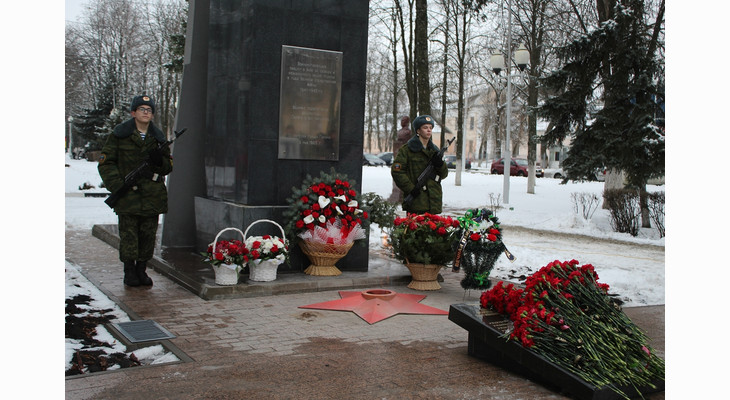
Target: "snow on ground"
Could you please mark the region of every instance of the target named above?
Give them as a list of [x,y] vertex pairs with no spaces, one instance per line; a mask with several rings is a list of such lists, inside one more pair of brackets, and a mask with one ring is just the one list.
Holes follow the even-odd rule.
[[[664,304],[664,260],[662,247],[654,248],[653,255],[643,255],[640,251],[629,254],[617,254],[606,246],[605,241],[595,240],[577,249],[569,243],[571,239],[556,233],[581,234],[598,239],[622,240],[629,243],[665,246],[655,229],[642,229],[638,237],[612,232],[608,211],[598,208],[590,220],[585,220],[574,211],[571,193],[593,193],[601,196],[604,184],[597,182],[570,183],[562,185],[558,179],[536,178],[535,194],[526,194],[527,178],[510,177],[510,204],[503,204],[503,176],[488,174],[476,168],[461,175],[461,186],[455,186],[455,173],[452,169],[444,182],[444,208],[460,216],[466,208],[486,208],[500,198],[497,215],[505,228],[504,240],[510,250],[518,256],[518,262],[512,264],[504,257],[500,257],[492,273],[492,277],[506,280],[522,274],[528,275],[552,261],[576,259],[583,263],[591,263],[596,267],[601,281],[609,284],[630,305]],[[70,160],[67,155],[65,173],[65,230],[86,230],[97,224],[116,224],[118,218],[105,203],[103,197],[85,197],[84,193],[106,192],[96,169],[97,163],[84,160]],[[82,276],[77,267],[66,262],[66,298],[82,292],[96,299],[99,308],[112,308],[119,313],[119,322],[130,319],[112,302]],[[389,197],[392,189],[390,169],[385,167],[363,167],[362,192],[374,192],[385,198]],[[156,347],[135,351],[136,356],[147,363],[156,363],[174,361],[175,356]],[[541,231],[553,231],[556,235],[535,241],[529,233],[508,231],[510,226],[523,227]],[[370,247],[383,251],[380,228],[373,224],[371,229]],[[66,366],[79,344],[67,339],[66,350]],[[114,338],[101,326],[98,336],[111,344]],[[117,343],[111,352],[124,350],[122,345]],[[649,191],[663,190],[663,187],[648,187]],[[661,253],[661,259],[656,259],[657,252]],[[84,185],[94,188],[82,189]]]
[[[549,178],[536,178],[535,194],[526,193],[527,177],[510,177],[510,204],[501,204],[497,214],[505,229],[504,242],[519,260],[511,264],[504,256],[498,259],[491,277],[510,280],[510,276],[528,275],[552,261],[576,259],[582,263],[591,263],[596,267],[601,281],[609,284],[630,305],[665,304],[664,280],[665,274],[663,250],[664,240],[654,228],[642,228],[637,238],[611,230],[608,211],[598,207],[590,220],[584,219],[573,210],[572,193],[592,193],[601,198],[604,183],[590,182],[560,184],[560,180]],[[90,229],[95,224],[116,224],[116,216],[100,197],[82,197],[84,192],[102,192],[95,162],[67,159],[65,210],[66,229]],[[490,198],[503,198],[503,176],[488,174],[476,168],[462,174],[460,187],[455,185],[455,173],[452,169],[443,183],[445,208],[461,215],[466,208],[482,208],[491,206]],[[385,167],[363,167],[362,193],[374,192],[385,198],[389,197],[392,189],[390,169]],[[635,244],[661,246],[648,251],[636,250],[628,254],[616,254],[615,247],[608,247],[605,241],[595,240],[577,247],[567,238],[558,233],[579,234],[598,239],[619,240]],[[509,231],[512,226],[557,233],[536,241],[529,233]],[[372,226],[369,247],[383,251],[380,228]],[[664,187],[648,186],[648,191],[662,191]],[[87,190],[79,189],[85,183],[96,188]]]
[[[561,180],[549,178],[536,178],[534,194],[527,194],[527,177],[510,177],[510,204],[500,203],[501,208],[496,212],[504,231],[503,240],[510,251],[518,258],[513,264],[504,257],[499,257],[490,277],[522,283],[515,276],[528,275],[552,261],[577,259],[582,264],[593,264],[601,282],[608,283],[612,289],[629,306],[665,304],[664,238],[660,238],[656,228],[642,228],[637,238],[627,234],[614,232],[611,227],[609,211],[598,207],[588,221],[575,212],[571,193],[590,193],[602,198],[603,182],[587,182],[560,184]],[[462,174],[460,187],[455,185],[455,171],[450,169],[448,178],[442,181],[445,211],[460,215],[468,208],[490,208],[490,199],[503,198],[504,176],[492,175],[476,168]],[[391,194],[392,186],[389,167],[364,167],[362,191],[376,193],[386,198]],[[655,245],[646,249],[638,247],[627,253],[617,254],[615,245],[610,245],[604,240],[591,240],[591,238],[616,240],[639,245]],[[510,231],[510,227],[522,227],[555,234],[542,236],[537,239],[535,235],[525,231]],[[372,229],[370,239],[370,247],[382,248],[379,230]],[[560,234],[576,234],[588,237],[585,243],[575,244],[573,239]],[[664,191],[664,186],[647,186],[648,191]]]

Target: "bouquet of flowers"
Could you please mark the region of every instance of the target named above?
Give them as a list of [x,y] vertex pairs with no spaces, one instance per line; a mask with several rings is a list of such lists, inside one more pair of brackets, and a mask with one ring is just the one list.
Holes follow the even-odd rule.
[[360,197],[355,189],[355,183],[347,179],[346,175],[335,173],[333,169],[329,174],[322,171],[317,179],[308,175],[300,188],[293,188],[292,196],[288,199],[289,207],[283,214],[289,221],[285,228],[292,242],[303,240],[319,243],[338,245],[348,245],[359,239],[366,238],[365,230],[368,226],[368,212],[361,208]]
[[267,235],[261,236],[250,236],[246,238],[244,243],[246,251],[244,258],[246,262],[254,260],[262,260],[277,259],[280,263],[285,261],[285,260],[288,255],[288,249],[283,239],[275,236]]
[[458,221],[450,217],[426,213],[424,214],[408,214],[406,218],[397,217],[394,221],[394,226],[389,236],[389,240],[394,257],[399,260],[406,263],[414,263],[444,265],[454,259],[454,252],[451,246],[455,239],[455,233],[458,226]]
[[206,253],[201,253],[204,257],[203,261],[208,262],[215,266],[224,266],[238,272],[248,260],[248,250],[244,244],[244,243],[239,240],[220,240],[209,245]]
[[456,257],[454,261],[453,270],[458,271],[460,267],[464,267],[465,276],[460,283],[464,289],[488,289],[491,285],[488,277],[497,259],[505,247],[501,240],[502,236],[498,218],[490,210],[484,209],[480,210],[475,209],[466,211],[464,216],[458,218],[459,226],[455,236],[460,239],[455,244]]
[[480,299],[481,306],[506,315],[513,321],[513,329],[508,334],[510,339],[514,339],[554,363],[566,369],[599,388],[609,387],[622,397],[629,398],[616,386],[639,387],[656,387],[653,382],[664,380],[664,361],[651,351],[647,337],[623,312],[618,304],[608,295],[609,285],[598,282],[598,276],[593,266],[588,264],[579,267],[576,259],[565,262],[555,261],[540,269],[526,280],[524,289],[516,289],[513,284],[505,285],[501,281],[493,288],[483,293]]

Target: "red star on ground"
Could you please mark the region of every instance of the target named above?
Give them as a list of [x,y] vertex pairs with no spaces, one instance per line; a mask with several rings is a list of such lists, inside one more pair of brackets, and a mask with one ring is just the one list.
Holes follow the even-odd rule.
[[339,291],[341,299],[301,306],[298,308],[347,311],[352,311],[368,323],[373,324],[397,314],[423,314],[448,315],[448,312],[419,303],[427,295],[401,294],[390,290],[378,289],[372,289],[360,292],[354,291]]

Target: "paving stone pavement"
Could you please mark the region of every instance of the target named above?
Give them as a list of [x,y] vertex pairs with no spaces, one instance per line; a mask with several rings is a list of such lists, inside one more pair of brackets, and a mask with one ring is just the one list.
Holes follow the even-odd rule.
[[[122,282],[122,265],[114,248],[85,231],[66,231],[66,260],[79,266],[83,273],[135,317],[155,320],[177,337],[170,342],[193,360],[188,362],[131,368],[65,379],[65,395],[70,399],[350,399],[565,399],[560,392],[467,355],[467,332],[443,315],[398,315],[370,325],[351,312],[301,309],[297,306],[338,299],[338,290],[269,296],[205,301],[154,270],[149,273],[154,282],[154,287],[126,288]],[[423,304],[447,310],[452,303],[478,303],[479,292],[466,293],[459,285],[460,275],[444,269],[442,290],[427,292],[414,291],[404,286],[388,287],[400,293],[426,294]],[[626,308],[626,312],[652,339],[652,346],[664,357],[664,306]],[[665,399],[662,392],[648,396],[649,399]]]

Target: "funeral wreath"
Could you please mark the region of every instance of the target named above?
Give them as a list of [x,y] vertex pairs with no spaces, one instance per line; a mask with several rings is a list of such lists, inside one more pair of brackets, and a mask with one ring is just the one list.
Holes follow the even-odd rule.
[[365,231],[368,226],[368,212],[362,208],[359,194],[355,189],[355,182],[348,179],[346,175],[337,173],[332,169],[329,173],[322,171],[319,177],[314,177],[307,175],[300,188],[292,187],[292,194],[288,200],[289,208],[283,213],[288,222],[285,228],[292,244],[302,240],[339,245],[350,244],[356,240],[366,238]]

